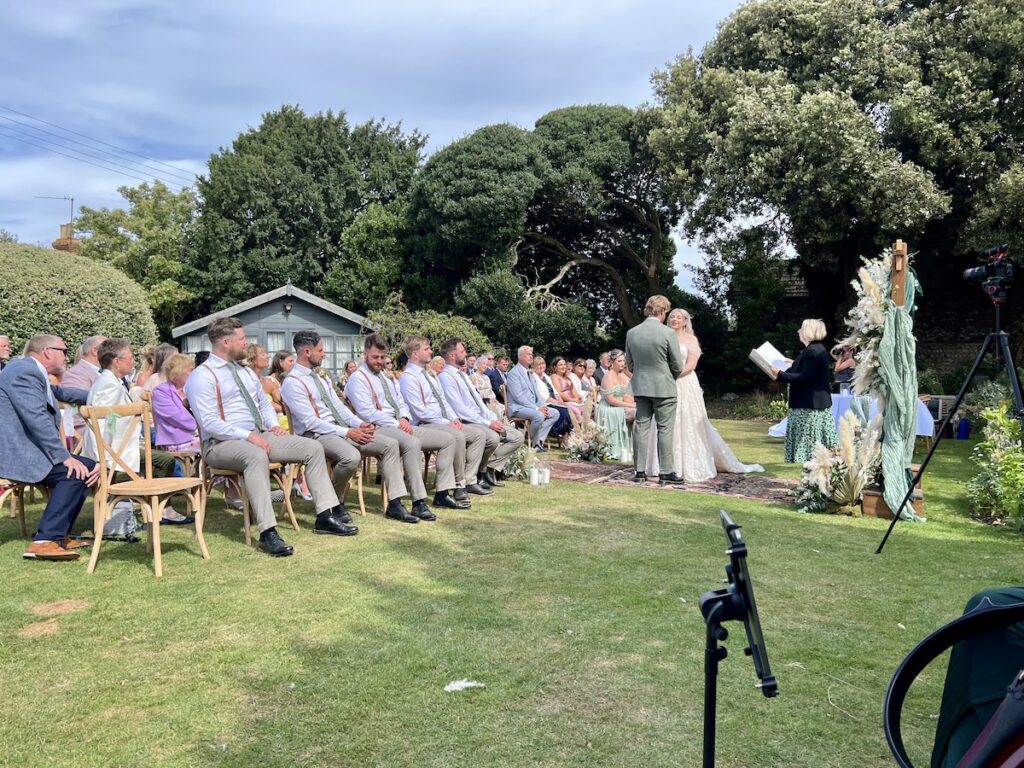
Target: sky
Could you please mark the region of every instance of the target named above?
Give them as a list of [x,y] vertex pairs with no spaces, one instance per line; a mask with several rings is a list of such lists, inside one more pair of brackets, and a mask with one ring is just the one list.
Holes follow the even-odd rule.
[[[124,203],[116,189],[158,176],[175,188],[205,169],[207,158],[283,104],[296,104],[308,113],[343,110],[353,125],[377,117],[429,135],[429,153],[485,125],[506,121],[528,128],[549,110],[574,104],[603,103],[635,106],[651,100],[650,76],[690,48],[699,51],[739,0],[563,0],[559,2],[442,0],[357,3],[305,0],[208,3],[195,0],[54,0],[42,3],[0,0],[0,226],[29,243],[50,244],[69,215],[70,202],[54,198],[73,197],[75,206],[117,207]],[[684,266],[701,261],[697,249],[680,242],[680,286],[692,287],[692,275]]]

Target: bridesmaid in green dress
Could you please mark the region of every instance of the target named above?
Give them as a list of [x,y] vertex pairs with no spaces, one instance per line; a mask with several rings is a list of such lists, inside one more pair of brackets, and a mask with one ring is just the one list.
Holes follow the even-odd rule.
[[612,350],[610,354],[612,362],[611,368],[602,379],[600,395],[596,416],[597,423],[604,428],[608,438],[609,452],[615,461],[632,461],[632,446],[631,427],[636,412],[634,399],[629,389],[629,381],[625,374],[626,362],[625,354],[620,350]]

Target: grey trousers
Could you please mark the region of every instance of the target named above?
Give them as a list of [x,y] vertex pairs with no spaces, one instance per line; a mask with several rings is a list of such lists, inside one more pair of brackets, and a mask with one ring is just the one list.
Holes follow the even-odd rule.
[[[276,526],[276,519],[271,500],[271,491],[268,465],[271,461],[305,465],[307,483],[314,500],[316,513],[338,506],[339,502],[329,477],[323,448],[317,441],[290,435],[282,436],[263,431],[262,436],[272,446],[269,458],[264,450],[244,440],[210,441],[204,451],[204,459],[213,468],[233,470],[243,473],[243,482],[259,533]],[[286,494],[291,492],[291,488],[284,488]]]
[[559,417],[557,411],[552,407],[548,407],[549,413],[546,417],[537,408],[526,408],[513,405],[508,412],[510,418],[526,418],[529,422],[530,443],[535,446],[543,444]]
[[361,454],[357,447],[350,441],[337,435],[323,435],[308,433],[303,436],[314,440],[321,445],[328,460],[334,463],[332,474],[332,480],[336,495],[340,498],[355,472],[359,469],[361,462]]
[[513,426],[509,421],[504,424],[504,432],[499,434],[486,425],[476,424],[466,424],[467,428],[481,429],[486,431],[486,445],[484,457],[482,461],[481,470],[488,468],[497,471],[503,471],[510,457],[525,441],[525,435]]
[[[454,488],[464,488],[467,482],[475,482],[475,469],[473,475],[469,471],[470,464],[474,461],[478,467],[483,452],[484,444],[483,437],[478,434],[468,434],[464,429],[460,430],[448,424],[438,424],[424,423],[418,425],[414,428],[419,436],[421,430],[426,430],[450,436],[454,442],[453,470],[454,478]],[[437,490],[450,490],[451,488],[442,487],[438,480]],[[428,447],[421,437],[424,448]]]
[[646,472],[650,425],[653,416],[656,423],[657,433],[657,446],[660,471],[667,475],[674,464],[673,453],[673,442],[677,401],[677,397],[658,398],[635,396],[636,412],[633,430],[634,471],[639,472]]
[[436,452],[437,479],[436,488],[440,490],[452,490],[455,486],[453,464],[455,449],[454,439],[442,432],[422,429],[414,426],[412,436],[396,427],[378,427],[376,432],[396,440],[399,444],[406,485],[413,502],[428,498],[423,478],[422,467],[422,450],[428,450]]

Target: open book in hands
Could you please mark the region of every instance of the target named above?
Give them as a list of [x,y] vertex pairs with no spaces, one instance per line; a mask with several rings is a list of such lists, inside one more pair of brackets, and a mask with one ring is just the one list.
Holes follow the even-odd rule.
[[756,349],[751,350],[749,358],[770,377],[774,380],[776,377],[772,371],[773,368],[782,371],[787,370],[791,364],[780,351],[775,348],[771,343],[766,341]]

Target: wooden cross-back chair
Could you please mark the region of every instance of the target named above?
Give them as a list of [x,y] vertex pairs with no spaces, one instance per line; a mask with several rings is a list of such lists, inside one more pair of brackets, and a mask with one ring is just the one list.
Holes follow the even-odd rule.
[[[204,496],[201,479],[195,478],[153,478],[152,473],[152,446],[150,436],[151,416],[148,403],[141,402],[114,406],[83,406],[79,411],[95,439],[98,463],[101,468],[94,499],[94,542],[87,572],[92,573],[95,569],[101,547],[103,527],[111,512],[114,500],[125,499],[137,502],[142,510],[143,523],[149,530],[147,549],[153,553],[155,576],[162,577],[162,558],[160,538],[160,519],[163,509],[173,496],[184,496],[194,517],[195,531],[202,557],[206,560],[210,557],[203,534],[204,513]],[[122,455],[133,441],[139,440],[136,427],[141,424],[144,449],[144,474],[127,464]],[[104,421],[128,418],[132,420],[115,445],[106,441],[103,429]],[[131,479],[115,483],[115,475],[120,471]],[[117,440],[116,433],[112,428],[111,440]]]

